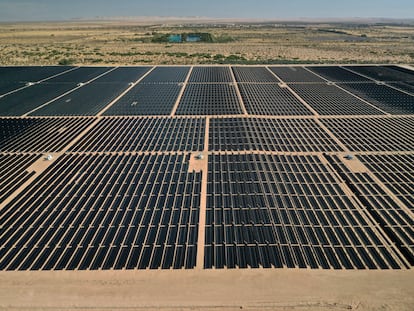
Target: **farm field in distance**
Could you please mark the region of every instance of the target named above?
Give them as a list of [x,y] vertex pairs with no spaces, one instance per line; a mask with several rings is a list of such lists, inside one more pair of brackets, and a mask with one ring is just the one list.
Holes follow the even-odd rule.
[[[53,23],[0,23],[0,66],[13,65],[117,65],[210,64],[274,64],[305,63],[397,63],[414,64],[414,23],[397,24],[373,23],[328,23],[274,22],[210,21],[156,20],[145,19],[121,21],[77,21]],[[180,43],[154,42],[158,36],[183,33],[208,33],[213,38],[212,42],[190,42]]]

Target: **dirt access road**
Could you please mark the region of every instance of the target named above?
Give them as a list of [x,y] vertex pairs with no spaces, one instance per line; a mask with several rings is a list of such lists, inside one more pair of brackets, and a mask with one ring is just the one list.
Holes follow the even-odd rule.
[[337,271],[281,269],[247,269],[243,270],[199,270],[153,271],[71,271],[49,272],[0,272],[0,310],[204,310],[353,310],[413,310],[414,302],[414,274],[413,270],[389,271]]

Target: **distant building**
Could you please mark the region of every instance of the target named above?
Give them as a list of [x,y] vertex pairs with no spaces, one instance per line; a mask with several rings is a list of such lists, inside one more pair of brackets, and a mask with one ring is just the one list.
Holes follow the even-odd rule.
[[171,35],[168,37],[168,41],[171,43],[181,43],[182,41],[182,35],[180,34],[176,35]]

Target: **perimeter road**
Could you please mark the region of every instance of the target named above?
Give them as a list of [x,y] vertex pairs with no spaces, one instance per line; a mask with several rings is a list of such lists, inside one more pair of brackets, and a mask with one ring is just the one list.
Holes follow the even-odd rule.
[[328,310],[347,310],[370,311],[376,310],[411,311],[414,304],[414,270],[397,270],[381,271],[369,270],[351,271],[283,269],[237,269],[231,270],[222,269],[201,271],[195,270],[168,270],[88,271],[26,271],[14,272],[4,271],[0,272],[0,310],[65,310],[69,311],[94,310],[139,310],[143,311],[164,310],[201,311],[280,310],[300,310],[315,311]]

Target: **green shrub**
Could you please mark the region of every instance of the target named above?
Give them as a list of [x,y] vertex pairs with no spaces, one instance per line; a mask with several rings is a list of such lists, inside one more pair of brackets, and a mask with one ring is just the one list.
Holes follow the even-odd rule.
[[66,66],[74,64],[77,61],[74,59],[69,59],[66,58],[59,60],[58,65]]

